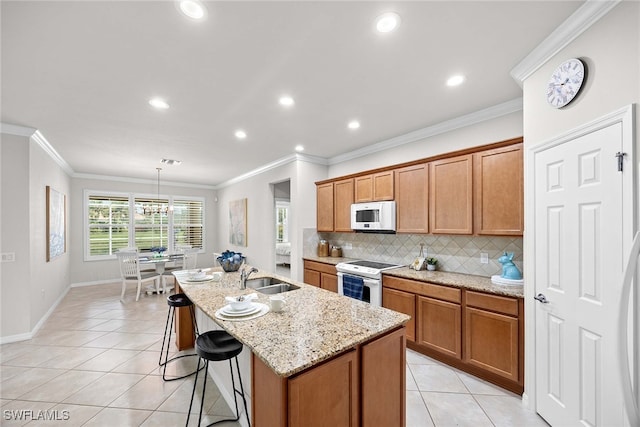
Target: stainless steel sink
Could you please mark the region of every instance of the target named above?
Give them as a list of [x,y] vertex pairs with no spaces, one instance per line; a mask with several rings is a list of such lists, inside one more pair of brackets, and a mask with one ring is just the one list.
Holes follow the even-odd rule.
[[287,292],[299,289],[298,286],[286,283],[282,283],[259,288],[255,290],[264,294],[275,294],[280,293]]
[[271,277],[263,277],[261,278],[252,278],[247,280],[246,283],[247,288],[253,289],[264,294],[274,294],[278,293],[287,292],[299,289],[299,286],[283,282],[281,280]]

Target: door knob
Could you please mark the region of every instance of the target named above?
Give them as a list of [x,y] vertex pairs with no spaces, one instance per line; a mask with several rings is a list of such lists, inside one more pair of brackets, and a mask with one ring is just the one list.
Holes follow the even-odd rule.
[[546,298],[544,294],[540,293],[538,295],[533,298],[540,302],[544,304],[550,303],[549,302]]

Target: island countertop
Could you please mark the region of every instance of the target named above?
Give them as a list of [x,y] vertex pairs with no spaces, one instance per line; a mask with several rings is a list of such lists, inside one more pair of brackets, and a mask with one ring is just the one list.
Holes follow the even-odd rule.
[[[254,273],[251,278],[274,277],[301,288],[282,294],[286,301],[284,310],[278,313],[270,312],[255,319],[243,321],[229,321],[216,318],[214,313],[226,304],[225,297],[254,293],[252,289],[240,290],[240,273],[223,273],[222,281],[198,283],[188,282],[185,277],[177,277],[180,287],[196,306],[219,325],[246,346],[279,376],[288,377],[330,358],[386,332],[402,326],[411,318],[407,315],[350,298],[267,272]],[[256,301],[269,305],[269,296],[258,293]],[[222,271],[220,267],[210,271]]]

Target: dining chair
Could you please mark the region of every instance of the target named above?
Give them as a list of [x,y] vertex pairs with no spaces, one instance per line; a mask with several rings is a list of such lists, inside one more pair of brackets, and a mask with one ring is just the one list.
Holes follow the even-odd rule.
[[123,301],[127,282],[133,281],[137,282],[137,288],[136,301],[139,300],[142,283],[154,281],[156,292],[159,292],[159,281],[162,276],[155,271],[141,272],[140,267],[138,252],[134,251],[117,251],[116,255],[118,259],[120,267],[122,282],[122,290],[120,299]]
[[181,248],[182,257],[176,262],[176,266],[172,267],[166,268],[162,276],[162,281],[163,293],[167,293],[166,286],[167,278],[171,277],[175,284],[175,276],[173,276],[173,272],[181,270],[191,270],[196,268],[197,262],[197,255],[200,248],[191,248],[190,246]]

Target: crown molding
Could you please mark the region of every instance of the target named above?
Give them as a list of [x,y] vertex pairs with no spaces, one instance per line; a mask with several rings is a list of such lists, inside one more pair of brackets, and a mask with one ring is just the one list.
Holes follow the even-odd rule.
[[74,172],[71,167],[59,154],[51,145],[40,131],[34,128],[4,123],[0,123],[0,133],[26,137],[28,137],[39,145],[43,150],[47,154],[70,176],[74,176]]
[[37,129],[31,138],[59,165],[69,176],[73,176],[74,172],[70,165],[66,162],[50,144],[46,139],[40,132]]
[[511,70],[510,74],[515,81],[522,87],[524,81],[560,51],[605,15],[618,4],[621,0],[604,1],[600,0],[588,0],[580,7],[560,25],[519,63]]
[[434,136],[493,119],[522,110],[523,106],[523,100],[521,97],[494,106],[449,120],[383,141],[349,152],[332,157],[328,161],[328,165],[333,165],[403,145],[419,141]]
[[215,186],[215,190],[220,189],[259,175],[266,172],[296,161],[299,161],[317,164],[327,166],[329,162],[325,158],[303,154],[296,153],[279,159],[231,179]]
[[33,128],[22,126],[5,123],[0,123],[0,133],[18,136],[30,137],[38,130]]
[[[102,175],[82,173],[73,173],[72,178],[93,180],[131,183],[142,184],[157,184],[157,179],[134,178],[130,177],[125,177]],[[190,183],[170,181],[162,180],[162,185],[165,185],[174,187],[195,188],[209,190],[215,190],[215,186],[210,185]]]

